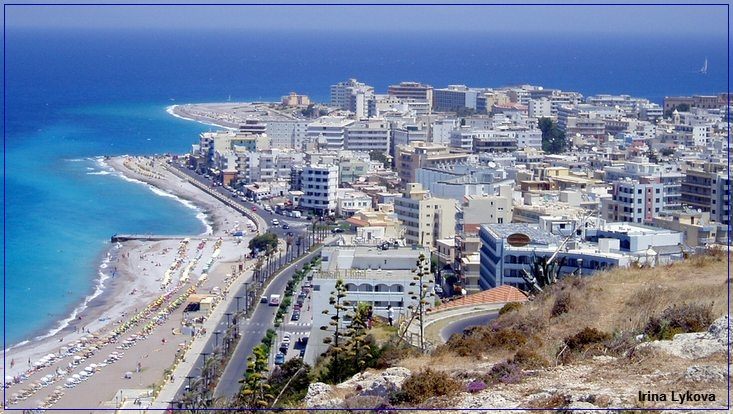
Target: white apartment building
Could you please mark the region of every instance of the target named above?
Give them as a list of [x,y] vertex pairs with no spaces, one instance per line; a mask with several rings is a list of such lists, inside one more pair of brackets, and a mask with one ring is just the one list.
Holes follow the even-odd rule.
[[[429,249],[399,246],[384,250],[376,246],[326,246],[321,253],[321,267],[313,272],[313,324],[304,361],[312,363],[319,355],[327,350],[328,346],[323,343],[323,339],[328,333],[320,328],[329,325],[334,306],[329,303],[331,294],[335,289],[336,282],[340,279],[345,283],[346,296],[341,299],[352,307],[360,303],[372,306],[374,315],[384,318],[388,317],[388,307],[390,307],[395,324],[401,319],[408,316],[409,311],[408,306],[416,307],[418,302],[416,286],[411,286],[415,281],[413,271],[421,254],[430,259]],[[434,303],[433,290],[434,283],[429,283],[426,277],[425,282],[429,296],[427,309]],[[346,312],[346,317],[340,321],[346,327],[351,320],[351,312]]]
[[436,120],[431,124],[430,133],[430,142],[442,145],[450,145],[451,133],[460,126],[459,120],[456,118],[445,118]]
[[413,100],[426,102],[432,105],[433,95],[433,86],[427,85],[417,82],[402,82],[398,85],[390,85],[388,88],[388,94],[403,100]]
[[329,150],[339,150],[344,149],[346,130],[348,126],[354,123],[354,121],[343,117],[322,117],[308,124],[306,135],[306,141],[316,143],[318,148]]
[[377,151],[388,154],[390,146],[390,137],[391,133],[389,125],[384,119],[374,118],[370,119],[362,119],[351,124],[345,128],[345,139],[344,148],[349,150],[367,152]]
[[337,204],[337,194],[339,174],[339,167],[334,165],[312,164],[304,167],[301,176],[301,183],[303,194],[300,206],[305,209],[311,209],[322,215],[330,215],[335,213]]
[[350,217],[359,212],[366,211],[370,211],[372,207],[372,198],[368,195],[360,191],[350,188],[341,188],[337,190],[337,201],[336,214],[341,217]]
[[437,239],[454,237],[456,225],[456,200],[443,199],[430,196],[429,192],[423,189],[422,185],[418,183],[408,183],[403,196],[395,199],[394,208],[398,219],[405,228],[405,240],[407,245],[416,245],[433,248]]
[[628,179],[616,181],[612,183],[613,188],[611,192],[611,198],[602,198],[601,203],[602,216],[609,221],[618,222],[626,222],[652,224],[655,216],[665,209],[664,184],[652,182],[642,183],[636,180]]
[[364,117],[368,116],[369,102],[374,99],[374,88],[363,83],[359,82],[355,79],[349,79],[348,81],[342,82],[331,86],[331,105],[346,110],[348,110],[355,113],[357,117]]
[[552,105],[549,99],[545,98],[538,99],[533,99],[529,100],[528,105],[528,113],[529,117],[534,118],[548,118],[552,117]]
[[290,148],[298,150],[302,149],[307,134],[308,124],[311,122],[307,120],[275,120],[267,122],[266,131],[271,140],[271,146],[274,148]]
[[[512,223],[510,224],[486,224],[480,226],[479,237],[481,242],[480,255],[479,286],[484,290],[503,285],[509,285],[523,289],[529,289],[522,276],[524,270],[529,271],[535,257],[551,257],[558,249],[564,239],[537,227],[524,224]],[[630,264],[630,258],[619,250],[619,240],[606,240],[595,246],[587,246],[574,242],[559,253],[557,259],[565,258],[565,265],[560,271],[561,275],[573,272],[580,267],[583,275],[591,274],[597,270],[616,266],[625,267]],[[525,244],[513,244],[509,242],[518,235],[529,241]]]

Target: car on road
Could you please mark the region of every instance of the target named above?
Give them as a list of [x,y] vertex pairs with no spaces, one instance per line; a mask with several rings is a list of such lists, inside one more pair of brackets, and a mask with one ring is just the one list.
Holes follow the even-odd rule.
[[272,225],[275,226],[279,226],[279,220],[277,219],[272,219],[271,222]]
[[283,353],[287,353],[287,351],[289,347],[289,343],[282,342],[280,345],[279,350],[279,351]]
[[282,353],[278,353],[275,357],[274,363],[276,364],[274,365],[280,365],[284,364],[285,360],[285,355]]
[[252,212],[256,212],[257,211],[257,207],[253,206],[251,209]]
[[286,229],[286,230],[290,228],[290,227],[287,223],[283,223],[281,227],[283,228],[281,229]]
[[289,333],[285,333],[283,334],[282,343],[285,343],[290,344],[291,340],[291,334]]
[[260,303],[268,303],[268,297],[266,296],[261,296],[260,301]]
[[291,320],[294,321],[298,321],[300,317],[300,312],[296,311],[292,313]]

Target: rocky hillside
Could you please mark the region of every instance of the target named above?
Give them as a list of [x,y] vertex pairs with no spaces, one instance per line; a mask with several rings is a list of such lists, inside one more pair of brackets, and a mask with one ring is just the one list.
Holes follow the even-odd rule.
[[564,280],[550,291],[521,306],[514,306],[488,326],[475,328],[463,335],[455,336],[432,354],[400,359],[385,370],[370,370],[338,385],[311,383],[303,406],[336,409],[371,408],[386,412],[391,408],[408,407],[443,408],[447,413],[452,408],[508,408],[599,409],[618,408],[628,412],[636,408],[718,408],[727,406],[728,358],[730,322],[727,317],[727,256],[719,252],[692,258],[682,263],[650,269],[617,269],[587,278]]

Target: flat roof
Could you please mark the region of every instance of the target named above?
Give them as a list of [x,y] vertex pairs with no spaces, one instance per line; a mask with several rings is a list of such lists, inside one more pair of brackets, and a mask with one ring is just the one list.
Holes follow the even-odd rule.
[[504,239],[513,234],[518,233],[527,235],[531,239],[530,244],[536,244],[547,245],[561,243],[561,238],[537,227],[530,227],[529,225],[520,223],[506,223],[504,224],[484,224],[480,226],[493,234],[498,238]]

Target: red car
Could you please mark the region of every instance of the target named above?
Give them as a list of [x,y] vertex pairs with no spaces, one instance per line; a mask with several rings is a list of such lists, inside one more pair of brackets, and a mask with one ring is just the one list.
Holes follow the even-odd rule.
[[256,207],[252,207],[251,211],[252,210],[254,212],[258,211],[257,210],[257,208]]

